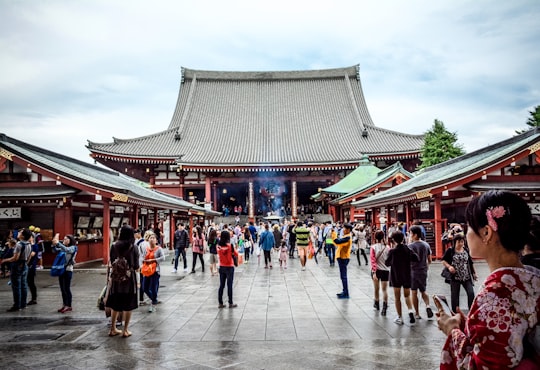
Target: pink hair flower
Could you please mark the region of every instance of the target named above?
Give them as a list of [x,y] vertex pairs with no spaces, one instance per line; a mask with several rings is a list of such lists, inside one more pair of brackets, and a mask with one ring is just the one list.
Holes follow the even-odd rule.
[[497,206],[495,207],[489,207],[486,211],[486,213],[488,224],[493,230],[493,231],[497,231],[498,227],[497,223],[496,223],[495,219],[500,218],[501,218],[506,214],[506,210],[501,206]]

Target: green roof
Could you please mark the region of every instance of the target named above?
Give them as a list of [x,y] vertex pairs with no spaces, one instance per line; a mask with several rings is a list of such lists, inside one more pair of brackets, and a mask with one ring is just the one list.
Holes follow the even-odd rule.
[[372,164],[365,155],[360,162],[359,167],[358,167],[348,175],[335,184],[321,190],[322,193],[345,194],[349,193],[370,182],[377,177],[381,169]]

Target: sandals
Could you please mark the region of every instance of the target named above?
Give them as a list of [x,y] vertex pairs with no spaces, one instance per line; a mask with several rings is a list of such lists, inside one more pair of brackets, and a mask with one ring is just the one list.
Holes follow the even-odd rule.
[[115,330],[111,330],[108,335],[111,336],[109,337],[116,336],[122,334],[122,331],[114,329]]

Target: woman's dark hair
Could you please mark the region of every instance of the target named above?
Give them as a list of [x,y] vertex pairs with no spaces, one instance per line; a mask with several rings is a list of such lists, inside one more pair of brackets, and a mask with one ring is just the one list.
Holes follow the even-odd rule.
[[229,231],[225,230],[223,230],[220,235],[219,245],[222,246],[224,246],[230,243],[230,235]]
[[404,235],[401,231],[397,230],[393,232],[390,237],[395,243],[400,244],[402,243],[404,239]]
[[211,229],[210,234],[209,232],[208,243],[212,245],[217,238],[217,231],[215,229]]
[[383,241],[384,237],[384,232],[380,230],[377,230],[375,233],[375,239],[379,242]]
[[119,236],[117,242],[120,248],[125,249],[129,248],[129,247],[135,243],[135,240],[134,231],[132,227],[128,225],[123,225],[120,230]]
[[201,226],[197,225],[195,228],[195,233],[196,231],[197,236],[199,239],[202,238],[203,234],[202,236],[202,230]]
[[[511,251],[518,252],[524,248],[529,234],[531,222],[531,212],[529,206],[520,196],[508,191],[491,190],[478,197],[472,199],[467,206],[465,216],[468,226],[471,227],[475,234],[480,235],[479,230],[489,224],[498,234],[500,241],[504,248]],[[489,222],[488,220],[488,213],[491,215]]]
[[69,244],[68,246],[76,245],[77,243],[77,242],[74,236],[70,234],[69,234],[65,236],[69,240]]
[[540,217],[536,216],[533,216],[531,221],[531,225],[526,244],[531,251],[538,252],[540,251]]

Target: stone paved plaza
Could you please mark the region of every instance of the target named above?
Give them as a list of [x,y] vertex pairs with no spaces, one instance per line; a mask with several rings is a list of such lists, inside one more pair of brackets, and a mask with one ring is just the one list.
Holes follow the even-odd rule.
[[[65,314],[56,313],[62,304],[57,280],[46,270],[37,271],[38,303],[14,314],[5,312],[12,304],[11,290],[6,279],[0,279],[0,319],[1,369],[302,369],[438,369],[439,354],[444,338],[433,320],[427,320],[423,303],[420,310],[424,318],[414,326],[393,324],[395,316],[394,299],[391,293],[388,315],[384,318],[372,308],[372,286],[367,265],[358,266],[355,258],[349,264],[350,300],[338,300],[335,294],[341,290],[338,268],[329,266],[324,257],[319,265],[309,259],[306,271],[301,271],[298,259],[289,260],[288,269],[282,270],[275,263],[273,269],[264,269],[263,262],[259,267],[255,258],[235,269],[234,300],[239,307],[218,309],[217,294],[219,279],[208,272],[202,273],[199,265],[196,274],[172,273],[170,258],[163,264],[157,312],[149,313],[146,305],[133,312],[130,338],[108,337],[107,318],[96,306],[97,298],[105,283],[105,269],[98,265],[78,265],[73,280],[73,312]],[[428,293],[443,293],[449,296],[449,288],[439,275],[443,265],[434,261],[429,274]],[[480,281],[475,286],[476,291],[489,272],[485,262],[477,262],[476,266]],[[466,308],[466,299],[463,292],[460,305]]]

